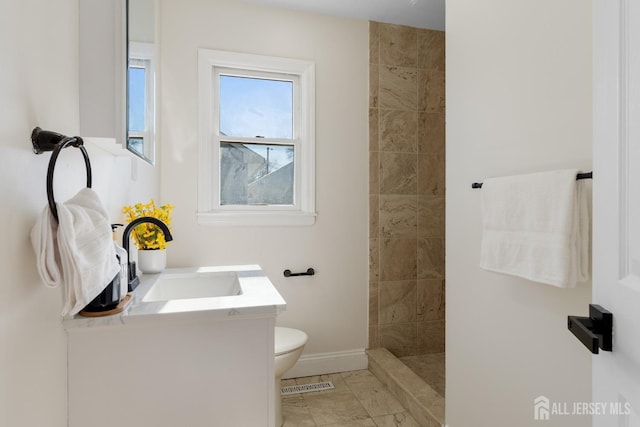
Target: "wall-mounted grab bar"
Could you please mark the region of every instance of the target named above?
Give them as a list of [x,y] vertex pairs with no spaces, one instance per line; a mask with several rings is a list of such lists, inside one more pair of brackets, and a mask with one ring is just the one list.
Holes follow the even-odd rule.
[[87,152],[83,145],[83,140],[79,137],[68,137],[61,134],[49,131],[45,131],[38,127],[32,130],[31,138],[34,152],[38,154],[48,151],[53,151],[52,155],[49,162],[47,173],[47,196],[50,209],[54,217],[58,222],[58,215],[53,192],[53,178],[56,161],[61,150],[69,146],[73,146],[79,148],[84,158],[86,168],[87,184],[87,188],[91,188],[92,178],[90,160]]
[[312,268],[308,268],[306,272],[296,273],[292,273],[291,270],[287,269],[283,271],[284,277],[306,276],[311,276],[315,275],[315,270]]
[[[592,172],[588,172],[586,173],[578,173],[576,177],[576,180],[587,179],[592,179],[593,177],[593,173]],[[477,182],[471,184],[471,188],[475,189],[482,188],[483,183],[477,183]]]

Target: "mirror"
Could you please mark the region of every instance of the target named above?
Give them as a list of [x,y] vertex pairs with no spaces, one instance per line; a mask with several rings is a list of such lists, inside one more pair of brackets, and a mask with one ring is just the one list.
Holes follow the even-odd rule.
[[155,161],[156,119],[156,74],[158,53],[157,39],[157,0],[127,0],[127,113],[126,117],[127,129],[126,145],[128,150],[153,165]]

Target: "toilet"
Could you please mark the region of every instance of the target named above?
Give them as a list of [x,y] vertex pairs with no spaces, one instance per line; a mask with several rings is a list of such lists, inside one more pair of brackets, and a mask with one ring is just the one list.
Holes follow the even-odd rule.
[[281,427],[283,423],[282,412],[281,389],[281,381],[283,374],[293,367],[299,358],[308,339],[307,333],[296,329],[281,327],[275,327],[274,341],[275,345],[275,427]]

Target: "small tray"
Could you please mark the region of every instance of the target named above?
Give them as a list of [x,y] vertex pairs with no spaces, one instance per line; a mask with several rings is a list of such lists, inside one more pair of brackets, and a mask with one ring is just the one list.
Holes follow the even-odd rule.
[[111,315],[119,313],[123,311],[132,299],[132,294],[127,294],[120,302],[116,307],[110,310],[98,312],[79,311],[79,315],[85,317],[102,317]]

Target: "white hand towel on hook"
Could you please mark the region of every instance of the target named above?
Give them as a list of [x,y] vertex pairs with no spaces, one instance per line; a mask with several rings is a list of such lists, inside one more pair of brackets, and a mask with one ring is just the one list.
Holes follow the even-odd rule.
[[116,258],[108,214],[94,191],[86,187],[65,203],[56,203],[59,221],[57,225],[48,205],[43,211],[31,233],[31,239],[37,258],[38,271],[45,285],[52,287],[63,286],[64,302],[62,315],[78,313],[102,291],[121,270]]
[[560,170],[524,175],[488,179],[484,181],[482,188],[483,233],[481,246],[480,267],[487,270],[517,276],[533,281],[561,287],[571,288],[589,279],[589,210],[584,180],[575,180],[579,170]]

